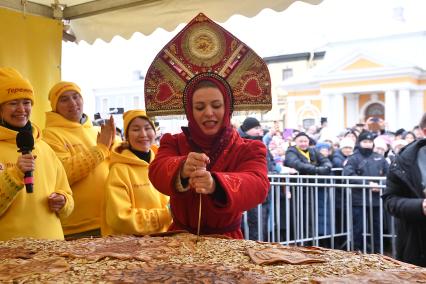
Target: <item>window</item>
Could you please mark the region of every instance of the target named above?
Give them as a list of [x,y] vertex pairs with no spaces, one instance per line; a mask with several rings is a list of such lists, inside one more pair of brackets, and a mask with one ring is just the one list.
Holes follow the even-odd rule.
[[287,69],[283,69],[282,72],[282,80],[284,81],[292,77],[293,75],[293,69],[289,68],[285,68]]
[[103,113],[107,113],[109,109],[108,108],[108,98],[102,98],[101,105],[101,112]]
[[143,75],[141,70],[135,70],[132,75],[133,77],[133,81],[135,81],[144,80],[145,76],[144,78],[144,75]]
[[138,109],[140,104],[140,98],[138,96],[134,96],[136,97],[133,97],[133,108]]
[[383,105],[379,103],[372,103],[366,108],[365,112],[365,116],[366,118],[373,117],[379,117],[383,119],[384,118],[385,110]]
[[315,119],[313,118],[309,118],[307,119],[303,119],[302,124],[304,129],[308,129],[310,126],[315,125]]

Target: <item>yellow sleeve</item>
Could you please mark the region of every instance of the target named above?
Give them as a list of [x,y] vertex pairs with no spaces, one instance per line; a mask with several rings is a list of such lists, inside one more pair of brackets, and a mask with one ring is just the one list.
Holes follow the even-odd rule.
[[74,153],[69,149],[59,144],[54,142],[51,137],[44,137],[45,140],[51,147],[59,158],[63,165],[65,169],[68,179],[69,184],[71,185],[80,180],[88,176],[91,171],[108,157],[110,156],[110,151],[105,145],[101,144],[89,147],[88,149],[79,149],[77,153]]
[[68,183],[67,176],[64,168],[62,164],[56,156],[54,156],[57,167],[57,181],[55,189],[55,192],[62,195],[66,198],[66,202],[64,206],[59,212],[59,217],[62,219],[68,217],[72,212],[74,208],[74,200],[72,196],[72,192],[70,187]]
[[135,208],[135,204],[133,201],[133,192],[130,180],[129,179],[128,171],[121,169],[121,170],[116,167],[112,167],[107,180],[106,189],[106,223],[111,227],[114,232],[118,232],[124,234],[135,234],[144,235],[164,231],[171,222],[171,218],[168,207],[151,209],[139,208]]
[[22,189],[24,185],[23,181],[24,175],[20,170],[15,167],[12,167],[0,172],[0,216],[6,211],[13,202],[18,192]]

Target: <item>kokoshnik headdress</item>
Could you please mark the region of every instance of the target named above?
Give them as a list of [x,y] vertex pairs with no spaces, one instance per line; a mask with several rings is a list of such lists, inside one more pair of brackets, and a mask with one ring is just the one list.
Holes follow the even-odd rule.
[[233,96],[233,110],[271,110],[271,82],[268,69],[264,61],[250,48],[226,30],[201,13],[200,13],[158,53],[148,70],[145,80],[145,98],[146,110],[149,116],[157,116],[179,114],[185,114],[184,88],[196,82],[193,82],[210,76],[227,82],[232,90]]

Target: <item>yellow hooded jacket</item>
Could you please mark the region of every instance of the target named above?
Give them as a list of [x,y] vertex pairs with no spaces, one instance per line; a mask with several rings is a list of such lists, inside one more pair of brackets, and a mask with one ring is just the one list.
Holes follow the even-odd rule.
[[[114,150],[111,156],[111,164],[106,186],[105,200],[106,210],[106,220],[108,228],[103,235],[134,234],[142,235],[166,231],[171,223],[171,216],[167,205],[169,201],[169,197],[156,190],[151,183],[148,177],[148,171],[149,163],[139,158],[129,150],[127,149],[120,153]],[[155,153],[151,149],[151,158],[150,163],[154,159]]]
[[[61,220],[71,214],[74,204],[71,190],[69,186],[64,168],[52,149],[41,139],[39,129],[36,125],[32,124],[35,143],[35,148],[31,153],[37,156],[35,163],[33,193],[26,193],[23,181],[24,175],[16,166],[17,158],[22,154],[17,152],[16,139],[17,132],[0,126],[0,147],[1,151],[0,162],[0,240],[6,240],[21,237],[30,237],[44,239],[63,239],[64,235],[61,225]],[[58,215],[50,210],[48,204],[48,196],[54,192],[61,194],[67,199],[65,205],[60,211]]]
[[104,194],[104,186],[108,174],[110,150],[102,144],[97,145],[97,136],[99,131],[99,127],[94,127],[89,119],[83,124],[73,122],[54,112],[46,112],[46,127],[43,131],[43,138],[54,150],[64,166],[72,190],[75,203],[75,207],[73,213],[66,219],[62,223],[65,235],[78,233],[101,228],[101,211]]

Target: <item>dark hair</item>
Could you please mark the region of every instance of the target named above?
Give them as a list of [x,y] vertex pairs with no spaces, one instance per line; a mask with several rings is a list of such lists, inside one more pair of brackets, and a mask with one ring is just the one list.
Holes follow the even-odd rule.
[[193,92],[194,92],[200,89],[205,88],[214,88],[219,89],[219,88],[214,82],[207,80],[200,80],[194,87]]
[[421,122],[420,120],[419,126],[421,129],[425,129],[426,127],[426,112],[425,112],[422,117]]
[[414,133],[410,131],[407,131],[403,133],[402,138],[402,139],[406,139],[406,138],[408,135],[412,135],[413,138],[416,139],[416,135]]
[[358,136],[358,134],[357,134],[355,129],[350,129],[348,130],[344,133],[343,137],[345,137],[349,134],[353,134],[357,140]]
[[121,153],[126,149],[130,149],[130,143],[129,145],[128,141],[124,140],[126,141],[121,142],[121,144],[115,148],[115,151],[119,153]]

